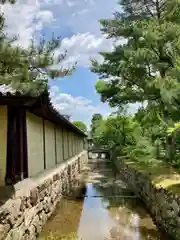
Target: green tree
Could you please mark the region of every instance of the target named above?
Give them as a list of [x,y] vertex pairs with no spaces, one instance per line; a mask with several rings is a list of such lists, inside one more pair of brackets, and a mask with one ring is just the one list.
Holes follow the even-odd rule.
[[[159,146],[163,143],[165,147],[167,159],[171,161],[175,158],[176,150],[176,145],[175,137],[167,136],[166,132],[167,128],[180,120],[179,110],[180,104],[180,25],[180,4],[179,0],[120,0],[119,3],[121,8],[121,12],[116,12],[111,20],[101,20],[102,27],[102,31],[108,38],[112,38],[116,40],[123,40],[123,44],[116,43],[113,51],[100,53],[104,59],[102,63],[92,60],[92,71],[99,74],[100,79],[96,84],[96,90],[101,96],[102,101],[106,101],[112,106],[119,106],[137,102],[147,103],[147,107],[138,112],[138,118],[141,117],[140,124],[143,130],[143,136],[147,138],[150,142]],[[157,155],[161,155],[158,149]]]
[[146,157],[146,159],[153,156],[153,147],[149,140],[147,136],[143,136],[142,128],[135,118],[126,115],[119,111],[113,114],[106,119],[103,119],[99,125],[95,130],[94,137],[96,145],[100,146],[104,146],[110,150],[112,158],[122,155],[135,160],[138,160],[139,158]]
[[124,40],[124,43],[114,47],[113,52],[104,52],[100,54],[104,57],[104,62],[99,64],[96,60],[92,60],[92,71],[99,74],[100,78],[96,85],[97,92],[99,92],[103,101],[108,101],[111,106],[118,106],[123,104],[148,101],[149,102],[158,102],[166,116],[168,116],[167,112],[170,108],[172,103],[179,106],[179,84],[180,76],[179,72],[180,66],[180,4],[179,0],[120,0],[121,12],[116,12],[113,19],[109,20],[101,20],[102,28],[102,32],[110,38],[117,40]]
[[98,143],[95,138],[96,138],[96,132],[97,130],[100,126],[101,122],[103,119],[102,115],[98,113],[97,113],[93,115],[91,121],[91,135],[94,143],[97,144],[98,144]]
[[[104,134],[106,130],[106,120],[102,118],[98,121],[98,123],[92,125],[93,127],[93,134],[92,134],[93,142],[96,146],[107,147],[108,147],[107,144],[107,139],[105,138],[105,134]],[[92,128],[91,131],[92,132]]]
[[87,133],[87,127],[83,122],[79,120],[80,121],[75,121],[72,123],[82,131],[86,133]]
[[160,108],[159,110],[159,105],[157,104],[147,104],[149,105],[145,108],[141,107],[135,115],[134,119],[139,122],[140,125],[142,129],[143,136],[147,137],[148,140],[149,138],[149,144],[154,145],[154,146],[156,149],[156,157],[159,158],[161,157],[161,151],[166,149],[165,140],[167,135],[166,132],[168,124],[164,121],[163,120],[163,113]]
[[[66,75],[71,73],[74,68],[70,69],[63,69],[60,65],[66,56],[66,52],[63,54],[55,54],[55,50],[60,47],[61,42],[59,38],[52,37],[52,40],[48,41],[41,39],[38,44],[34,41],[32,41],[27,49],[25,49],[14,44],[13,43],[17,38],[9,39],[4,31],[4,25],[5,19],[3,13],[0,16],[0,84],[9,84],[17,90],[26,94],[32,95],[36,95],[40,93],[48,88],[48,78],[54,79],[58,77],[62,77]],[[8,3],[14,3],[15,1],[10,0],[8,1],[1,1],[0,4]]]

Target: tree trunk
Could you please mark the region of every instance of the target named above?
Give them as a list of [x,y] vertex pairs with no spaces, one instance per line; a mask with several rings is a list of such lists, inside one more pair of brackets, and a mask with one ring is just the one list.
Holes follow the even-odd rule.
[[176,159],[176,141],[175,134],[174,134],[171,136],[167,137],[166,146],[167,156],[167,160],[171,162]]
[[156,158],[159,159],[160,159],[160,142],[158,140],[156,147]]

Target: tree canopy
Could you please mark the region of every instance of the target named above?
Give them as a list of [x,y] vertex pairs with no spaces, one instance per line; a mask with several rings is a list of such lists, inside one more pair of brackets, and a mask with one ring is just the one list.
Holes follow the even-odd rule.
[[121,147],[120,152],[130,157],[145,154],[151,156],[155,156],[176,165],[180,164],[180,148],[179,150],[180,138],[179,126],[180,118],[179,110],[180,104],[180,0],[119,0],[120,12],[115,12],[112,18],[100,20],[102,33],[115,42],[113,50],[99,53],[103,58],[102,63],[92,59],[91,71],[98,74],[99,78],[95,86],[97,91],[101,96],[102,102],[108,102],[110,106],[120,109],[129,104],[138,102],[144,104],[133,117],[121,113],[102,121],[100,125],[95,132],[96,140],[100,142],[105,141],[111,148],[116,145]]
[[[60,64],[66,56],[66,52],[59,54],[55,54],[55,50],[59,48],[61,43],[60,39],[53,36],[51,41],[45,41],[45,39],[41,39],[38,41],[32,40],[28,48],[24,48],[16,45],[14,42],[16,38],[11,39],[5,34],[4,29],[5,19],[3,14],[1,14],[0,19],[0,84],[10,84],[14,88],[19,91],[23,92],[25,94],[36,95],[43,91],[47,89],[48,78],[54,79],[58,77],[62,77],[66,75],[71,73],[73,69],[66,69],[62,68]],[[15,3],[15,1],[11,0],[8,1],[2,0],[0,4],[11,3]]]
[[180,2],[177,0],[121,0],[119,3],[121,8],[121,12],[115,12],[113,19],[105,20],[101,20],[102,31],[109,38],[113,38],[116,40],[121,40],[122,44],[115,46],[113,51],[100,53],[104,59],[103,63],[99,63],[95,60],[92,60],[92,71],[99,74],[100,79],[96,85],[96,89],[101,95],[103,101],[108,101],[113,106],[118,106],[123,104],[148,101],[149,102],[158,102],[163,107],[172,104],[179,106],[179,92],[180,46],[180,30],[179,26],[180,22]]
[[103,121],[103,118],[101,114],[97,113],[96,113],[94,114],[93,115],[91,121],[91,127],[90,125],[91,129],[91,135],[93,139],[94,143],[94,144],[98,145],[98,142],[96,142],[96,138],[97,132],[100,126],[102,121]]
[[87,133],[87,126],[80,120],[78,121],[73,121],[73,124],[77,127],[82,131],[86,133]]

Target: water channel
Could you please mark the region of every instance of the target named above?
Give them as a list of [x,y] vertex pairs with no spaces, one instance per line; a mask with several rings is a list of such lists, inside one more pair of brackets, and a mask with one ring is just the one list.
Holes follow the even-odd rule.
[[62,199],[53,215],[44,228],[38,239],[43,240],[122,240],[168,240],[168,238],[160,233],[154,224],[150,216],[149,216],[142,203],[132,192],[120,178],[119,174],[112,170],[112,166],[110,162],[106,162],[103,160],[98,160],[94,159],[83,172],[86,183],[86,192],[84,197],[79,199],[75,198],[67,199]]

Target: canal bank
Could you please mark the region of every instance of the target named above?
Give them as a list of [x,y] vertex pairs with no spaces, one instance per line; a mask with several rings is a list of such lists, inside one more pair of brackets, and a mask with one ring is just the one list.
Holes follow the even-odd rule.
[[133,166],[131,166],[131,162],[127,163],[120,159],[117,159],[115,163],[117,169],[120,174],[124,180],[128,183],[129,187],[133,190],[135,194],[141,198],[151,215],[155,222],[157,226],[168,234],[173,239],[180,240],[180,198],[179,194],[173,192],[162,187],[161,184],[155,184],[155,182],[152,182],[149,172],[149,176]]
[[149,239],[154,240],[167,240],[166,236],[162,235],[154,224],[139,198],[131,191],[125,182],[121,180],[120,175],[112,171],[112,163],[108,161],[96,159],[91,159],[88,165],[84,172],[84,177],[86,185],[86,192],[84,197],[80,199],[73,198],[71,199],[66,198],[59,203],[55,212],[45,226],[39,237],[39,240],[77,240],[113,240],[111,239],[122,240],[126,239],[133,240],[145,240]]
[[5,204],[0,207],[0,240],[32,240],[36,239],[38,235],[41,231],[46,222],[54,212],[57,205],[61,200],[64,195],[71,194],[73,186],[77,186],[77,178],[80,172],[87,163],[87,153],[88,152],[84,151],[79,154],[68,160],[50,171],[44,172],[36,177],[23,180],[23,181],[15,185],[15,193],[12,199],[9,199]]

